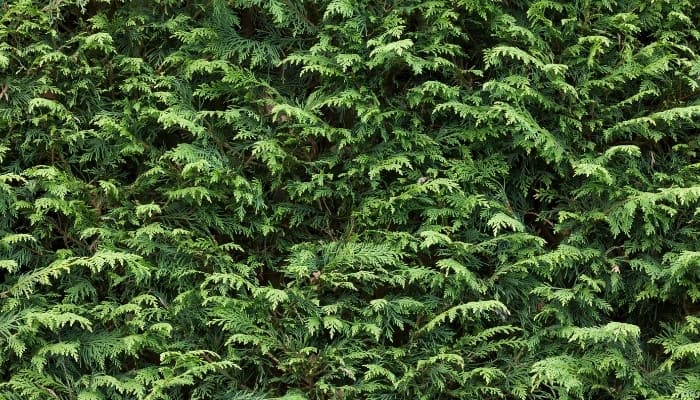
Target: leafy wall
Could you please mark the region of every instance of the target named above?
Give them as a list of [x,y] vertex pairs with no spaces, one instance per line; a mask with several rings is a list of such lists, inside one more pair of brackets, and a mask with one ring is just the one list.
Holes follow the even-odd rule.
[[700,392],[700,5],[694,0],[401,0],[133,0],[5,0],[0,11],[0,399],[44,399],[697,399]]

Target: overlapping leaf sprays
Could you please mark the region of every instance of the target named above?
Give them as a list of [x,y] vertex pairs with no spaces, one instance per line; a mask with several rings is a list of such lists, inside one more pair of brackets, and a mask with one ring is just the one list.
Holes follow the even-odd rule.
[[700,125],[700,7],[693,1],[306,1],[13,1],[0,5],[0,399],[474,399],[696,399],[700,390],[700,254],[698,229]]

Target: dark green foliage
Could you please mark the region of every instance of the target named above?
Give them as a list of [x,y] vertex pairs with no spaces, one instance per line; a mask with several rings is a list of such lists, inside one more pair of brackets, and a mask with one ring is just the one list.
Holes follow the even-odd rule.
[[696,0],[458,0],[454,1],[264,0],[124,0],[9,0],[0,6],[0,399],[498,399],[696,399],[700,397],[700,7]]

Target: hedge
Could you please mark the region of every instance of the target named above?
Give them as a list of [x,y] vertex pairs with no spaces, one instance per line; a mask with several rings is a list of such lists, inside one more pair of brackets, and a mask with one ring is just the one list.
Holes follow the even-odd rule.
[[700,393],[700,2],[685,0],[5,0],[0,7],[0,399],[152,400],[161,399],[655,399],[694,400]]

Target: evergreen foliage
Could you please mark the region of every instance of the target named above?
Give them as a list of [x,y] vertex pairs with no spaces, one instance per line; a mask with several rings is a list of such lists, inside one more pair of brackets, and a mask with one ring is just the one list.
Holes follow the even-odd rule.
[[187,0],[5,0],[0,9],[0,399],[150,400],[167,399],[636,399],[687,400],[700,398],[700,4],[694,0]]

